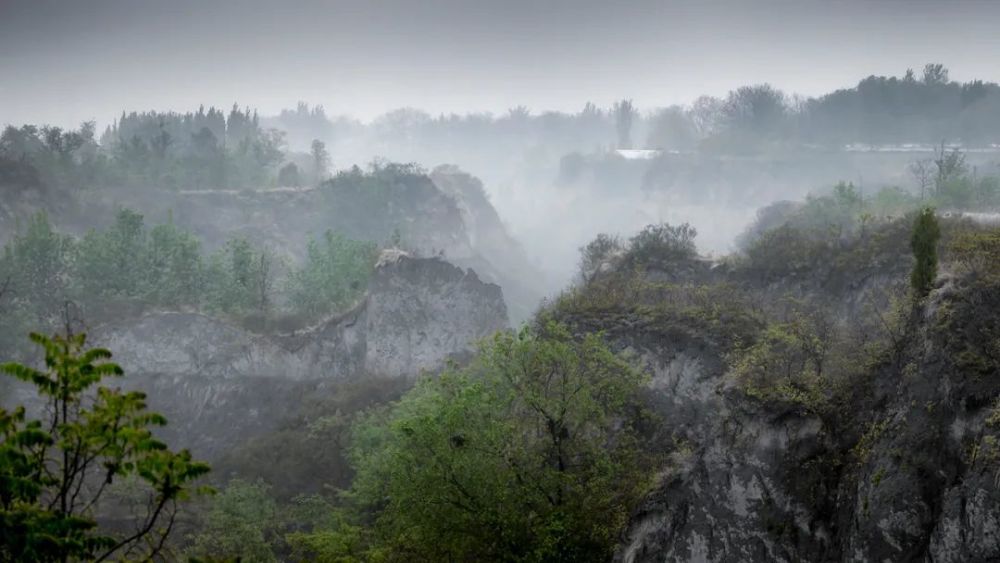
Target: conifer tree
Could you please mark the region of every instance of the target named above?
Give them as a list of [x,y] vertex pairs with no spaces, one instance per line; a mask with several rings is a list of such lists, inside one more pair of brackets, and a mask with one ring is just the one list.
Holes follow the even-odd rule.
[[911,241],[911,248],[916,261],[911,274],[911,285],[917,297],[924,297],[929,293],[937,274],[937,245],[941,235],[939,225],[932,208],[925,208],[919,212],[915,221]]

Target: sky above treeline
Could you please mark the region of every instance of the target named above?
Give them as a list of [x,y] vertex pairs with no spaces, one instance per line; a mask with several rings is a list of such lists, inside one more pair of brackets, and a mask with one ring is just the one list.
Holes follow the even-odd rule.
[[920,0],[328,0],[0,0],[0,123],[45,123],[68,126],[92,119],[106,125],[123,110],[191,110],[202,104],[226,107],[235,102],[271,115],[300,101],[324,105],[328,114],[347,114],[366,120],[398,107],[415,107],[432,113],[503,112],[517,104],[540,110],[578,111],[588,100],[605,107],[617,99],[632,98],[640,109],[689,102],[703,93],[720,96],[739,85],[768,82],[790,93],[816,95],[850,85],[870,74],[898,75],[931,61],[945,63],[954,79],[1000,80],[1000,3],[983,0],[924,1]]

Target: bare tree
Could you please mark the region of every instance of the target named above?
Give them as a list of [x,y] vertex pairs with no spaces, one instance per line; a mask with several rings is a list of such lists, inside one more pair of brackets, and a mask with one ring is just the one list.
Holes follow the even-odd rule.
[[922,159],[912,162],[909,166],[909,171],[920,190],[920,196],[921,200],[925,199],[927,190],[932,186],[934,175],[932,168],[934,164],[931,159]]
[[965,160],[965,155],[956,148],[948,152],[943,140],[934,161],[936,167],[935,188],[936,192],[941,193],[947,184],[952,180],[963,176],[968,170]]
[[690,118],[700,138],[708,137],[717,131],[721,123],[723,114],[724,105],[723,101],[717,98],[709,96],[701,96],[693,102],[689,110]]

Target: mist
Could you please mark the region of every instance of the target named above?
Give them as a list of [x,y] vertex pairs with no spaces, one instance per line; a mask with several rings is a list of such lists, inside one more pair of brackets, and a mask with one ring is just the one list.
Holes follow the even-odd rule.
[[0,561],[482,561],[650,563],[664,561],[997,561],[1000,552],[1000,167],[1000,4],[980,1],[866,0],[425,0],[0,0]]

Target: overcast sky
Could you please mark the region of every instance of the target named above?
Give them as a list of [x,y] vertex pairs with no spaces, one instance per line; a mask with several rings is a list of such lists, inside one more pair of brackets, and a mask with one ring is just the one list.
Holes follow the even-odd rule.
[[324,105],[330,113],[344,113],[367,119],[394,108],[411,105],[431,112],[503,111],[520,103],[533,109],[577,110],[588,100],[604,106],[621,97],[632,97],[641,108],[688,102],[703,93],[721,95],[737,85],[767,81],[789,92],[812,95],[850,84],[869,74],[897,74],[930,61],[944,62],[955,79],[1000,79],[1000,2],[980,1],[640,0],[329,0],[0,0],[0,123],[34,122],[67,125],[94,118],[104,125],[123,109],[194,109],[200,104],[228,106],[236,101],[269,115],[300,100]]

